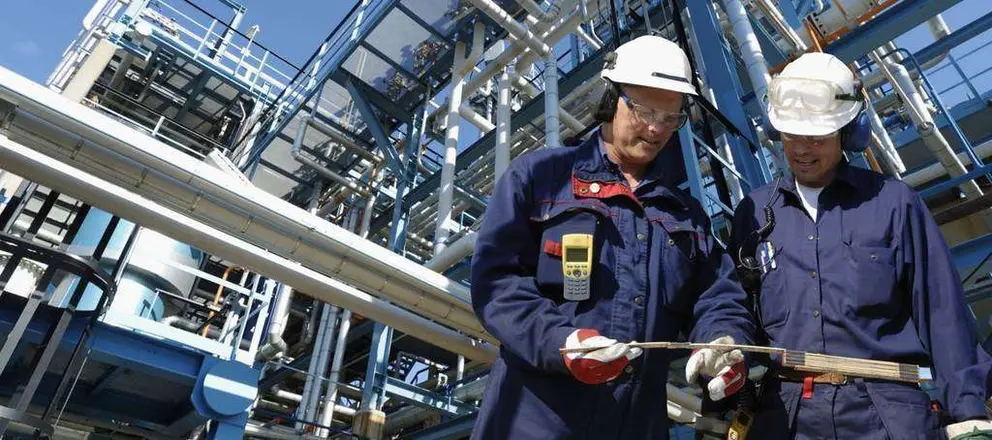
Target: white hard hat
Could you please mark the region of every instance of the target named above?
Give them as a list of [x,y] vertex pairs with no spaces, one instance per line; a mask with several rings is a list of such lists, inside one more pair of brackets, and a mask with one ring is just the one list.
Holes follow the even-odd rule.
[[600,76],[614,82],[668,90],[691,95],[699,95],[691,82],[692,72],[686,55],[678,45],[660,36],[644,35],[620,45],[612,54],[607,54],[606,65]]
[[771,81],[768,92],[768,112],[769,122],[778,131],[795,135],[816,136],[828,135],[839,130],[852,121],[861,110],[863,100],[853,72],[837,58],[830,54],[814,52],[803,55],[785,67],[781,74]]

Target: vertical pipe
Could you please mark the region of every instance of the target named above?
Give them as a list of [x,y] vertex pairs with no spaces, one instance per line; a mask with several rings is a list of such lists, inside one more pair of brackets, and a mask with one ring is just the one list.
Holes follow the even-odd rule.
[[464,78],[461,67],[465,60],[466,46],[464,42],[457,42],[455,48],[453,59],[453,66],[448,111],[446,119],[447,130],[446,135],[444,161],[442,165],[439,194],[438,211],[436,219],[434,251],[437,253],[443,250],[450,232],[445,222],[451,217],[454,187],[454,177],[456,164],[460,117],[459,110],[463,98]]
[[325,304],[324,312],[329,314],[326,324],[325,337],[317,354],[318,362],[311,394],[305,420],[309,422],[315,422],[319,416],[318,412],[320,397],[323,395],[322,390],[325,381],[327,369],[330,362],[331,351],[331,347],[334,342],[334,333],[340,309],[336,306]]
[[[296,412],[295,416],[299,421],[307,420],[307,415],[311,399],[310,398],[311,394],[314,393],[314,385],[317,381],[318,376],[316,372],[319,363],[318,354],[320,348],[328,336],[326,335],[328,326],[327,321],[329,317],[328,308],[328,304],[323,304],[321,316],[317,329],[317,333],[312,350],[301,400]],[[306,425],[301,422],[297,422],[294,427],[298,431],[302,431]]]
[[[767,89],[770,78],[766,61],[761,50],[760,45],[748,18],[747,12],[740,0],[723,0],[722,2],[729,21],[732,26],[733,32],[738,44],[739,52],[744,62],[758,102],[761,103],[766,102]],[[764,106],[759,106],[766,122],[768,117]]]
[[558,84],[558,79],[559,75],[557,61],[553,51],[549,51],[545,56],[544,84],[545,88],[545,114],[546,148],[556,148],[561,146],[560,139]]
[[510,150],[511,110],[510,106],[511,84],[511,67],[505,67],[498,81],[498,100],[496,116],[497,126],[495,152],[494,150],[495,162],[494,183],[498,181],[509,165],[510,157]]
[[[340,372],[347,343],[347,338],[350,328],[351,314],[350,310],[344,309],[340,316],[340,325],[338,330],[330,372],[327,383],[327,390],[322,411],[318,423],[324,426],[331,426],[333,418],[338,390],[338,383],[340,380]],[[320,428],[316,431],[318,436],[324,438],[328,437],[330,433],[326,428]]]

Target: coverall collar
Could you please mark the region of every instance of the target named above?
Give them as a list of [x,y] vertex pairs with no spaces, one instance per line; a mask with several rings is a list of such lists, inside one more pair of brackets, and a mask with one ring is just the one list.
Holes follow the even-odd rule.
[[[852,191],[857,192],[863,190],[865,186],[847,162],[842,160],[837,166],[834,180],[829,183],[825,188],[834,186],[839,184],[848,186]],[[783,176],[778,183],[779,190],[793,195],[798,197],[794,174],[790,171]]]
[[[575,162],[573,166],[573,177],[586,182],[596,182],[628,187],[618,165],[609,158],[602,136],[601,129],[597,129],[595,133],[579,146]],[[660,153],[646,171],[638,187],[632,191],[641,199],[659,197],[674,202],[682,209],[687,209],[689,205],[680,195],[665,186],[665,164]],[[665,148],[673,147],[670,145]]]

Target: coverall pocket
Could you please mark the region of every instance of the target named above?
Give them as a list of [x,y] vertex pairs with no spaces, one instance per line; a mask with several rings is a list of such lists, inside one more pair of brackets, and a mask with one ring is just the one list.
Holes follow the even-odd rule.
[[849,297],[858,312],[874,314],[873,310],[879,312],[892,306],[892,293],[896,280],[896,268],[894,262],[894,249],[883,247],[871,247],[851,245],[847,247],[849,252],[849,262],[853,267],[853,271],[856,275],[849,280],[852,284]]
[[570,234],[589,234],[593,236],[592,265],[590,288],[592,294],[601,295],[615,290],[614,257],[608,236],[614,228],[611,221],[608,208],[599,201],[589,200],[576,200],[562,202],[541,208],[531,216],[531,220],[535,225],[540,236],[542,251],[538,261],[536,277],[539,285],[546,296],[559,303],[564,302],[563,293],[564,276],[561,249],[563,236]]
[[932,411],[928,394],[913,385],[882,382],[866,382],[868,394],[879,415],[883,426],[892,440],[914,439],[932,439],[939,438],[940,431],[938,418],[936,413]]
[[767,333],[783,327],[787,323],[790,309],[789,304],[788,290],[786,280],[786,271],[778,269],[776,270],[770,270],[767,274],[763,275],[761,292],[759,299],[761,324]]

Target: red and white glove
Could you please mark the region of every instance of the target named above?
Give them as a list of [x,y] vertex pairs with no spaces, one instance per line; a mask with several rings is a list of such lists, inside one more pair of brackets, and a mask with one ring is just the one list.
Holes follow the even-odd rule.
[[591,384],[601,384],[616,378],[629,363],[644,351],[640,348],[631,348],[625,343],[620,343],[615,340],[601,336],[597,330],[591,329],[580,329],[571,333],[566,340],[564,348],[605,347],[594,351],[582,353],[567,353],[563,354],[565,365],[575,378],[584,383]]
[[[737,392],[743,385],[747,376],[743,353],[737,349],[732,350],[713,348],[695,349],[687,362],[685,372],[687,382],[694,383],[700,374],[712,378],[708,383],[707,388],[711,399],[717,401]],[[732,336],[723,336],[709,343],[714,344],[736,344]]]

